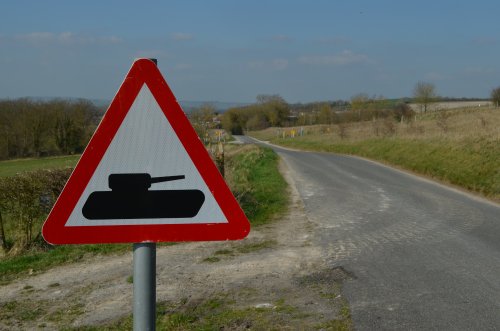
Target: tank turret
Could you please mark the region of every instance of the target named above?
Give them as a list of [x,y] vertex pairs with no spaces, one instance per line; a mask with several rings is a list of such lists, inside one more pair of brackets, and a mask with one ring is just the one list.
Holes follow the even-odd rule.
[[121,174],[113,174],[109,175],[108,180],[108,185],[111,190],[122,191],[129,191],[148,190],[151,186],[151,184],[172,181],[176,180],[185,179],[184,175],[173,176],[153,177],[147,173],[125,173]]

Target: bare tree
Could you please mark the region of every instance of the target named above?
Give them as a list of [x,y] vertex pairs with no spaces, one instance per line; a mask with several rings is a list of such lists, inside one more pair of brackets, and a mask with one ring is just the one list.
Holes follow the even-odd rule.
[[370,100],[370,97],[365,93],[360,93],[351,97],[351,109],[354,111],[358,111],[362,110],[366,108]]
[[319,122],[322,124],[331,124],[332,120],[332,112],[331,108],[329,104],[325,102],[325,103],[322,104],[319,109],[319,113],[318,118],[319,116]]
[[259,109],[265,113],[267,120],[271,126],[280,126],[284,124],[287,120],[290,113],[290,108],[287,102],[279,95],[275,94],[273,95],[259,95],[256,97],[257,101],[256,110],[259,111]]
[[496,87],[498,88],[494,88],[491,92],[491,98],[493,103],[495,107],[499,107],[500,105],[500,87]]
[[413,93],[414,98],[416,103],[421,105],[425,113],[427,110],[427,108],[431,103],[436,101],[435,85],[431,83],[425,82],[418,82],[415,86]]
[[368,94],[364,93],[360,93],[351,97],[351,109],[352,111],[357,113],[358,117],[358,120],[361,120],[361,114],[362,110],[366,110],[370,101]]
[[215,109],[212,105],[208,104],[203,104],[202,106],[192,111],[190,115],[190,119],[193,126],[199,137],[204,139],[204,138],[208,137],[208,130],[213,128],[213,122],[215,115]]

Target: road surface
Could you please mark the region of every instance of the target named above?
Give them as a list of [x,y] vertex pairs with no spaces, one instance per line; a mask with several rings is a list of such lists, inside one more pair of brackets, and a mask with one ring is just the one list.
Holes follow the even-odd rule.
[[[342,267],[353,276],[345,282],[343,291],[349,302],[355,330],[500,330],[500,206],[426,180],[359,158],[322,153],[299,152],[273,147],[290,168],[304,203],[308,217],[319,227],[315,238],[322,243],[324,258],[331,267]],[[251,142],[249,137],[238,137],[244,142]]]

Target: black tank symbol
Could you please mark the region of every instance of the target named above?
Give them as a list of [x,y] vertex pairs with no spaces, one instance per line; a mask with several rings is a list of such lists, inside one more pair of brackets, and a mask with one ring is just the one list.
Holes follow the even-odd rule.
[[205,199],[204,193],[199,190],[149,190],[152,184],[162,182],[184,179],[185,175],[157,177],[152,177],[146,173],[126,173],[124,174],[110,174],[108,178],[108,184],[111,191],[97,191],[90,194],[82,209],[82,213],[84,217],[91,220],[104,219],[133,219],[156,218],[191,218],[197,215]]

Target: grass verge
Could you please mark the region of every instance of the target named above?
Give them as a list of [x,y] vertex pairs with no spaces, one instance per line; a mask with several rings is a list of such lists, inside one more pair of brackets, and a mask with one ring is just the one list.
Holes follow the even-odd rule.
[[396,122],[390,119],[344,124],[304,126],[302,130],[305,135],[292,137],[290,133],[293,128],[273,128],[249,133],[254,137],[280,145],[305,150],[357,155],[400,167],[476,192],[493,200],[500,201],[500,111],[496,108],[474,108],[458,109],[450,111],[439,111],[418,115],[418,119],[407,123]]
[[279,158],[271,149],[258,147],[252,145],[248,145],[243,147],[239,147],[239,152],[235,154],[229,153],[226,170],[229,170],[227,176],[227,181],[239,203],[253,226],[264,224],[285,211],[288,200],[288,196],[286,192],[287,186],[286,182],[281,175],[278,169]]
[[[460,144],[448,141],[431,141],[411,140],[396,138],[380,138],[348,143],[317,142],[296,140],[290,140],[272,141],[281,145],[305,150],[331,152],[361,156],[391,164],[447,182],[481,194],[496,200],[500,200],[500,165],[498,157],[500,153],[500,144],[494,144],[488,141],[474,140],[465,141]],[[484,149],[479,146],[491,145]]]

